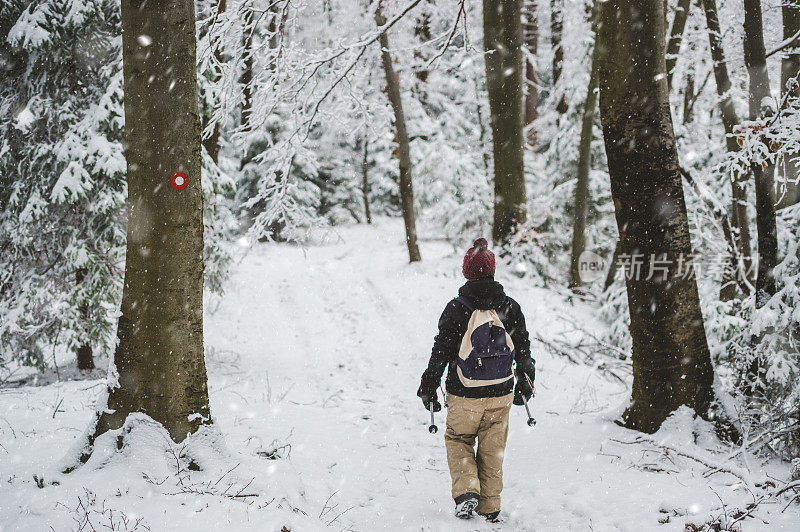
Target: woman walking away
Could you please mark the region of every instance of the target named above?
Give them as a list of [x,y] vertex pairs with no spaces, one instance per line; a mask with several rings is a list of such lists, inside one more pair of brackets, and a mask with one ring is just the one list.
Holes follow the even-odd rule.
[[[510,404],[521,405],[532,396],[535,372],[525,320],[518,303],[506,295],[501,284],[494,280],[495,257],[484,238],[478,238],[464,256],[462,272],[467,281],[459,290],[459,296],[448,303],[441,316],[428,367],[423,374],[418,393],[426,409],[434,411],[442,410],[436,392],[446,366],[448,369],[446,383],[448,412],[445,442],[456,516],[465,519],[471,518],[474,511],[491,521],[498,521],[502,485],[502,466],[507,438]],[[473,447],[477,438],[477,453]],[[518,380],[514,387],[514,374]]]

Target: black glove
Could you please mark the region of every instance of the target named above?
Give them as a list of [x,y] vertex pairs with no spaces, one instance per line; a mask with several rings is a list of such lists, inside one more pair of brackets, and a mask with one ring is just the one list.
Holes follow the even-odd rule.
[[438,400],[438,395],[435,387],[431,388],[422,384],[418,390],[417,394],[421,399],[426,410],[431,410],[431,404],[434,412],[437,412],[441,411],[442,407]]
[[526,361],[517,364],[515,371],[517,381],[515,386],[513,404],[516,405],[524,405],[523,399],[528,400],[532,397],[534,392],[533,387],[533,383],[535,379],[535,368],[532,359],[528,358]]

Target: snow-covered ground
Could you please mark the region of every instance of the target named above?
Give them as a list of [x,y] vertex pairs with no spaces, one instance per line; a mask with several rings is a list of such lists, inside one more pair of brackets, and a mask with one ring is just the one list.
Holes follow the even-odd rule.
[[[502,523],[464,522],[453,517],[443,441],[444,412],[437,415],[440,433],[428,434],[428,417],[414,393],[428,358],[440,311],[459,288],[462,251],[440,241],[422,241],[423,263],[408,265],[401,222],[384,220],[375,227],[357,226],[331,233],[324,244],[305,248],[280,244],[256,245],[238,263],[223,299],[208,299],[205,329],[212,414],[222,437],[212,431],[177,446],[144,420],[135,420],[121,450],[112,436],[99,443],[91,462],[65,476],[56,467],[88,424],[104,381],[89,380],[0,389],[0,530],[93,530],[111,524],[114,530],[192,531],[279,530],[507,530],[683,531],[725,514],[733,516],[760,495],[757,485],[772,475],[785,480],[788,468],[779,464],[762,465],[754,458],[731,466],[731,472],[713,472],[695,460],[656,447],[662,444],[712,464],[723,462],[724,451],[709,428],[681,410],[648,443],[610,421],[630,394],[627,386],[583,365],[575,365],[532,342],[537,365],[536,398],[531,403],[538,425],[528,428],[523,408],[514,407],[506,457]],[[522,305],[532,336],[553,337],[579,318],[588,329],[602,326],[592,320],[593,310],[499,270],[497,278]],[[799,509],[774,503],[757,507],[756,516],[736,523],[744,530],[800,530]],[[200,471],[186,470],[183,454],[208,457]]]

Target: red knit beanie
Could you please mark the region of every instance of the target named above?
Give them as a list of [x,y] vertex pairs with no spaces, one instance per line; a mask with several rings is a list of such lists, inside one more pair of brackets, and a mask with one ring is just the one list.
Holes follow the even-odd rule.
[[466,279],[474,279],[484,277],[494,277],[495,271],[495,257],[492,251],[488,249],[488,241],[482,237],[474,241],[473,246],[469,249],[464,257],[463,263],[462,272]]

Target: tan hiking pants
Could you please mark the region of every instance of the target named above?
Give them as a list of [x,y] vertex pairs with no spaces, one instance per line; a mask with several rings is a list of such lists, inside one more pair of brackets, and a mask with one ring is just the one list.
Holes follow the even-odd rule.
[[[447,393],[447,428],[445,434],[445,441],[448,463],[452,480],[452,495],[454,499],[466,493],[475,493],[479,495],[479,504],[476,510],[483,515],[500,510],[500,494],[502,490],[502,467],[508,431],[509,412],[514,394],[499,397],[481,398],[464,398]],[[476,437],[478,441],[477,456],[474,449]]]

